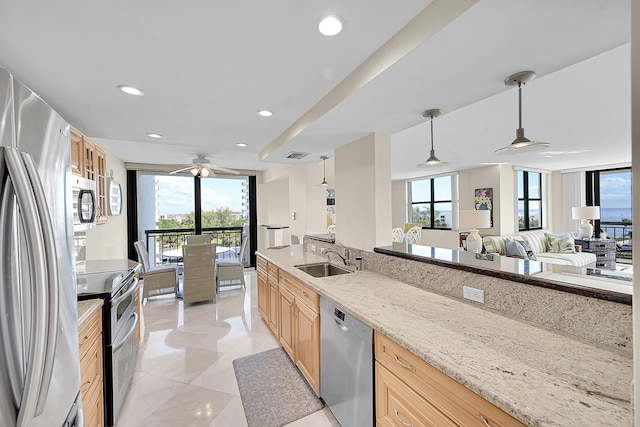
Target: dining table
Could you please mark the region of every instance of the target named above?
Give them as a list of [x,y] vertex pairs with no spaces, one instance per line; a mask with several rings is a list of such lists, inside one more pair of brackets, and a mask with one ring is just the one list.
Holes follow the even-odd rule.
[[[170,264],[174,259],[176,263],[181,262],[183,257],[183,252],[182,248],[176,248],[178,249],[173,249],[162,252],[162,256],[163,262],[166,258]],[[220,255],[230,251],[231,249],[230,247],[222,246],[216,246],[216,257]]]

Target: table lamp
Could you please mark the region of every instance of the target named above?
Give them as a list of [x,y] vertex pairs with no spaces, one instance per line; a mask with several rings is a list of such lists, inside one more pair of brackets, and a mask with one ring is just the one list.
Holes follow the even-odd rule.
[[590,222],[591,219],[600,219],[600,206],[581,206],[579,207],[572,207],[572,219],[577,220],[582,220],[578,228],[578,237],[585,239],[590,239],[593,234],[593,226]]
[[460,227],[469,228],[470,233],[466,239],[466,250],[477,253],[481,253],[483,247],[482,238],[478,232],[478,228],[491,228],[491,223],[490,210],[460,210]]

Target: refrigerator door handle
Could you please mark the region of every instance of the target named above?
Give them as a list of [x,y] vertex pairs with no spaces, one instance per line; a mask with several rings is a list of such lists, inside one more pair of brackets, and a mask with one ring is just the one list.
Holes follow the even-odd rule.
[[30,342],[29,347],[30,353],[28,357],[27,369],[24,381],[24,389],[18,412],[17,427],[24,427],[32,425],[35,414],[41,380],[41,375],[44,368],[45,362],[48,307],[45,303],[49,297],[47,283],[46,257],[42,230],[34,194],[24,165],[17,149],[10,147],[3,147],[5,160],[8,172],[14,187],[17,201],[20,209],[25,230],[27,248],[31,256],[29,262],[33,287],[33,304]]
[[40,219],[41,227],[44,239],[49,296],[48,301],[48,318],[46,319],[48,327],[44,367],[39,392],[35,416],[39,416],[43,411],[52,377],[57,338],[59,311],[59,278],[57,266],[58,259],[56,251],[54,232],[50,213],[45,196],[45,192],[32,155],[27,153],[21,153],[32,186],[36,204]]

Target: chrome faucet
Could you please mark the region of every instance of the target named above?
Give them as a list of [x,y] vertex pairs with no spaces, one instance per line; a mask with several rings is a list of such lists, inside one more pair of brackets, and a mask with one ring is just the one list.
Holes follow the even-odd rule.
[[340,253],[333,249],[325,249],[323,253],[327,254],[327,258],[329,259],[329,253],[333,253],[339,256],[340,258],[343,262],[345,266],[349,266],[349,255],[350,253],[349,248],[342,244],[336,242],[335,244],[343,247],[344,249],[344,255],[340,254]]

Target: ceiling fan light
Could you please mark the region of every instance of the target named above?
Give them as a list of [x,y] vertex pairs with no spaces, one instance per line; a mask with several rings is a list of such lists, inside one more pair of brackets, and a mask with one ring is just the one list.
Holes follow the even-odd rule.
[[202,169],[201,167],[200,175],[201,177],[205,177],[205,178],[209,176],[210,174],[210,170],[208,168],[204,167]]
[[193,176],[198,176],[199,172],[200,172],[200,168],[196,167],[190,170],[190,172],[191,172]]

